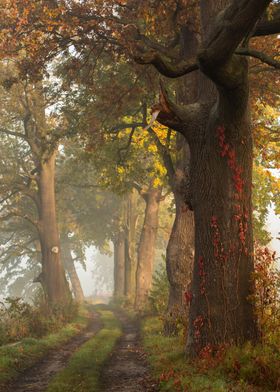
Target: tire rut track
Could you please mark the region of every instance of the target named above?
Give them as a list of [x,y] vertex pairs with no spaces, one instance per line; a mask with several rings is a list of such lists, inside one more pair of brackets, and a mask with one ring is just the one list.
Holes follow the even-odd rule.
[[123,330],[123,334],[120,339],[116,347],[109,358],[104,365],[102,370],[100,382],[102,387],[101,391],[106,392],[158,392],[159,390],[157,385],[151,376],[149,366],[146,359],[146,356],[141,346],[140,335],[140,329],[139,322],[130,320],[126,315],[118,311],[117,316],[121,322]]

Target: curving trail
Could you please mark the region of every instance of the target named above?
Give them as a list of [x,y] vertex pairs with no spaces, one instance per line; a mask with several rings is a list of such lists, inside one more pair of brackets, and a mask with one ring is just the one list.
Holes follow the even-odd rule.
[[83,332],[72,339],[65,345],[56,351],[53,351],[34,366],[22,373],[22,374],[18,379],[3,390],[0,389],[0,392],[44,392],[47,388],[49,383],[53,377],[67,366],[68,361],[74,352],[79,349],[81,345],[94,336],[102,327],[102,325],[98,313],[93,312],[87,329]]
[[123,333],[116,347],[112,353],[108,361],[104,364],[101,376],[101,391],[106,392],[155,392],[159,391],[157,385],[151,376],[149,366],[146,360],[146,357],[141,347],[139,322],[130,320],[126,315],[119,311],[117,315],[121,322],[122,323]]

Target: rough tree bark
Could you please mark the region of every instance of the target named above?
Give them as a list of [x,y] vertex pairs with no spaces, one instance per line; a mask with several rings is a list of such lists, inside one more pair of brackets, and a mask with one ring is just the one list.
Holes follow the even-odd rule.
[[125,234],[123,230],[120,230],[117,236],[114,240],[113,242],[114,246],[114,297],[116,298],[120,298],[124,297],[125,293]]
[[145,306],[152,283],[152,275],[155,252],[156,240],[158,228],[159,211],[162,189],[161,187],[154,187],[152,182],[147,192],[141,192],[146,204],[144,221],[140,237],[138,248],[138,252],[136,276],[136,289],[135,308],[140,310]]
[[155,107],[156,111],[160,110],[159,121],[183,134],[189,143],[191,155],[190,172],[190,202],[195,216],[195,255],[187,346],[187,353],[191,356],[197,356],[203,349],[213,353],[221,344],[241,344],[247,341],[257,341],[258,333],[253,304],[249,299],[254,287],[252,279],[253,265],[252,209],[251,202],[252,154],[252,137],[248,98],[248,70],[246,58],[233,54],[244,38],[248,36],[270,2],[266,0],[227,1],[223,0],[201,0],[203,42],[192,62],[180,61],[176,64],[153,52],[144,55],[137,61],[144,63],[152,63],[164,76],[177,77],[190,72],[198,68],[217,88],[217,98],[214,104],[210,100],[205,102],[201,93],[197,102],[183,107],[172,102],[163,90],[160,105]]
[[[187,293],[189,293],[193,267],[194,249],[194,222],[193,213],[189,207],[188,200],[186,193],[186,189],[188,189],[189,175],[188,165],[189,163],[189,154],[185,151],[181,151],[181,158],[177,164],[173,177],[171,180],[175,203],[176,212],[175,213],[175,218],[167,248],[166,261],[167,273],[170,285],[167,315],[164,326],[165,335],[173,335],[177,333],[177,328],[178,320],[185,321],[188,317],[188,312]],[[186,143],[182,142],[182,150],[188,150]]]
[[75,300],[81,304],[84,300],[84,295],[80,280],[77,273],[73,257],[71,252],[71,248],[69,243],[67,240],[67,238],[63,238],[62,244],[62,259],[65,270],[70,280],[72,289],[74,296]]
[[[175,207],[175,218],[167,248],[166,257],[166,265],[168,278],[170,286],[168,304],[167,315],[164,324],[164,331],[166,335],[175,335],[178,331],[178,322],[183,322],[187,324],[189,304],[189,293],[193,267],[194,251],[194,220],[193,213],[190,207],[189,198],[189,182],[190,153],[188,144],[186,140],[179,132],[176,137],[176,143],[175,162],[174,162],[167,148],[161,144],[155,133],[153,133],[158,149],[161,153],[168,177],[170,187],[174,195]],[[185,105],[195,102],[198,97],[198,90],[197,88],[199,76],[197,71],[190,76],[181,78],[176,87],[176,95],[178,103]],[[197,52],[198,42],[195,33],[185,26],[181,30],[180,36],[181,44],[181,55],[186,60],[190,59]]]
[[161,154],[167,173],[170,187],[173,193],[176,211],[173,225],[167,248],[166,257],[166,265],[168,280],[170,285],[169,292],[167,315],[164,324],[164,333],[169,336],[177,334],[178,330],[178,322],[183,322],[187,324],[189,303],[187,301],[193,269],[194,249],[194,218],[189,203],[189,174],[190,154],[188,145],[183,135],[177,134],[176,141],[176,162],[173,162],[172,158],[167,146],[163,145],[155,133],[151,128],[150,132],[153,137],[158,149]]
[[[192,204],[195,216],[195,261],[192,288],[193,299],[190,310],[190,327],[188,332],[187,351],[192,357],[202,350],[214,350],[221,344],[228,343],[239,344],[249,340],[256,341],[258,334],[253,305],[249,299],[254,289],[252,280],[253,264],[253,243],[251,193],[253,149],[248,97],[249,86],[247,61],[232,54],[236,47],[268,5],[268,1],[258,5],[249,2],[233,3],[225,10],[230,1],[212,1],[201,1],[202,21],[205,36],[205,40],[198,55],[199,66],[203,73],[216,84],[218,92],[218,98],[214,106],[210,106],[207,116],[199,115],[199,137],[193,136],[189,129],[185,134],[189,140],[191,152],[191,176]],[[224,11],[221,22],[213,17],[220,11]],[[225,26],[231,23],[231,29]]]
[[38,170],[38,176],[39,212],[39,219],[38,226],[41,250],[42,252],[42,277],[49,301],[54,304],[57,303],[64,303],[69,301],[71,296],[61,260],[61,253],[59,236],[57,224],[56,212],[55,189],[55,168],[56,150],[40,164],[40,168]]

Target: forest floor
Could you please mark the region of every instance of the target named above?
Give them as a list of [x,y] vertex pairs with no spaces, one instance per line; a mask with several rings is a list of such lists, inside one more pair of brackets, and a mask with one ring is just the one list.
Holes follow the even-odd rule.
[[121,323],[123,333],[118,342],[115,348],[108,359],[104,364],[101,373],[100,386],[101,384],[101,391],[108,392],[155,392],[159,390],[155,381],[152,379],[149,366],[146,359],[146,356],[141,345],[140,332],[140,322],[136,319],[132,319],[126,314],[118,310],[116,314]]
[[[99,314],[96,312],[91,312],[91,319],[86,330],[74,337],[70,341],[60,348],[53,351],[41,360],[35,365],[23,372],[19,378],[4,389],[3,392],[42,392],[46,390],[51,379],[59,372],[67,366],[69,360],[75,351],[77,351],[82,345],[96,334],[102,327]],[[0,392],[2,392],[1,387],[0,388]]]
[[[162,320],[157,316],[151,316],[140,319],[125,311],[117,308],[112,309],[106,305],[98,305],[93,308],[87,329],[53,349],[34,365],[27,370],[22,370],[20,376],[6,388],[0,388],[0,392],[133,392],[185,391],[200,392],[206,391],[221,392],[242,392],[279,391],[280,380],[279,373],[279,351],[275,344],[270,346],[259,345],[255,347],[249,345],[242,347],[231,347],[219,357],[204,357],[195,361],[186,359],[185,352],[185,338],[183,333],[172,337],[167,337],[162,334]],[[32,352],[29,348],[23,358],[16,359],[20,369],[24,368],[22,363],[28,362],[28,356],[32,356]]]

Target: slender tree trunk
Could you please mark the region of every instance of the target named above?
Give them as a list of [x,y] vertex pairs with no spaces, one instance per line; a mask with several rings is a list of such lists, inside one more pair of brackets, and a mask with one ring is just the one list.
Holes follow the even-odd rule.
[[117,237],[114,242],[114,294],[115,298],[121,298],[124,296],[125,292],[125,235],[124,231],[120,231]]
[[77,273],[75,266],[75,265],[69,244],[65,238],[62,244],[62,257],[63,263],[65,270],[69,277],[71,284],[71,285],[75,300],[81,304],[84,300],[84,295],[80,280]]
[[134,188],[128,196],[126,214],[125,237],[125,295],[129,301],[133,303],[135,295],[136,281],[135,282],[136,268],[136,228],[138,216],[137,209],[137,192]]
[[54,152],[47,160],[41,163],[38,179],[39,197],[40,201],[39,222],[39,232],[42,255],[42,276],[47,293],[48,299],[52,304],[57,303],[64,303],[69,301],[71,297],[69,287],[66,279],[64,269],[61,260],[61,254],[56,215],[55,188],[55,166],[56,152]]
[[162,189],[151,186],[149,190],[143,195],[146,205],[144,222],[139,241],[136,277],[136,293],[135,306],[138,310],[145,306],[152,282],[152,275],[155,252],[156,240],[158,228],[159,212],[159,208]]

